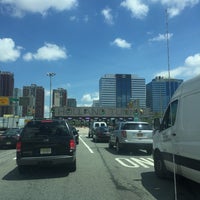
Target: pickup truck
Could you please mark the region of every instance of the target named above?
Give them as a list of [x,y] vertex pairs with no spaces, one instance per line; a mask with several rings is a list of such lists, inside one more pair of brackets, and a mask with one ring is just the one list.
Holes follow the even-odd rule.
[[128,148],[132,151],[138,149],[145,149],[149,155],[150,154],[152,153],[153,141],[152,137],[153,131],[149,123],[145,122],[126,121],[124,122],[119,122],[111,133],[110,136],[109,144],[109,148],[113,148],[115,145],[117,153],[120,153],[122,149]]

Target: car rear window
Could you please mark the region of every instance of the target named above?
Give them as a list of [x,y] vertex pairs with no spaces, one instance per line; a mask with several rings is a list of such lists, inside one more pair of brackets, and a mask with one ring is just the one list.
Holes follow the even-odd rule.
[[7,135],[15,135],[20,133],[20,129],[9,129],[7,130],[2,134]]
[[51,136],[65,136],[70,134],[69,130],[65,123],[66,122],[52,121],[30,121],[25,127],[22,132],[22,136],[25,137],[34,137],[46,135]]
[[96,122],[95,127],[99,127],[99,124],[97,123]]
[[126,123],[128,124],[124,124],[122,128],[124,130],[152,130],[152,129],[149,124],[140,124],[130,123]]

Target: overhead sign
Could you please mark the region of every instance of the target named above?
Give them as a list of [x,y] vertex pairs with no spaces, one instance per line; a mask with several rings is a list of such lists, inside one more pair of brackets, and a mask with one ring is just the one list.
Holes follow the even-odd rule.
[[54,107],[53,111],[54,115],[54,116],[71,117],[133,117],[134,109],[124,108],[110,108],[92,107]]
[[1,96],[0,99],[0,106],[7,106],[11,103],[9,101],[9,97]]

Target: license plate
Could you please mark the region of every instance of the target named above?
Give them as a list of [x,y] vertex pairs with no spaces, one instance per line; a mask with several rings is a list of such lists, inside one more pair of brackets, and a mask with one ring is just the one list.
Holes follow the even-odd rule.
[[40,154],[51,154],[51,148],[41,148],[40,150]]
[[11,145],[11,142],[6,142],[6,145]]
[[137,137],[143,137],[143,133],[137,133]]

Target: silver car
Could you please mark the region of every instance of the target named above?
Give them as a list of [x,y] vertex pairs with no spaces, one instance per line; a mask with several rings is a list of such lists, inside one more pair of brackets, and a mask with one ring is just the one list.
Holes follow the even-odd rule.
[[120,153],[121,150],[125,148],[129,148],[130,150],[141,149],[145,149],[149,155],[150,153],[151,155],[152,151],[153,142],[152,137],[153,131],[149,123],[145,122],[125,121],[127,122],[119,122],[111,133],[110,136],[109,144],[109,148],[111,148],[115,145],[117,153]]

